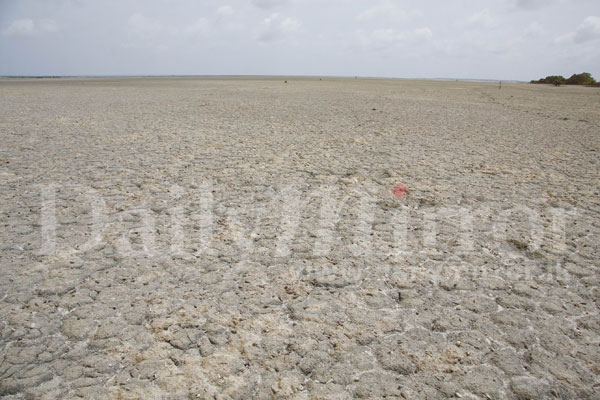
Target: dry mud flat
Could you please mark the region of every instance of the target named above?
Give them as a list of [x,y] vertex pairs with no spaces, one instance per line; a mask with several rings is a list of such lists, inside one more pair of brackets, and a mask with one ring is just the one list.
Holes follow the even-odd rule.
[[[188,79],[104,79],[0,80],[0,394],[7,398],[240,399],[385,398],[548,399],[600,398],[599,221],[600,90],[582,88],[480,83],[334,79]],[[409,192],[399,199],[392,191],[395,185],[404,184]]]

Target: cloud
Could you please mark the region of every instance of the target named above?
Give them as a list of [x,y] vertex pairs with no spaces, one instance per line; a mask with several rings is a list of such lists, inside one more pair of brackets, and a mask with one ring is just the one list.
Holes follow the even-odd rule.
[[252,0],[252,3],[256,6],[262,9],[268,10],[282,5],[288,2],[286,1],[288,0]]
[[405,44],[425,41],[433,36],[431,29],[427,27],[423,27],[409,31],[399,32],[391,28],[383,29],[378,29],[366,34],[363,32],[359,32],[360,41],[363,46],[370,47],[376,50],[385,50],[393,47],[397,47]]
[[121,43],[121,47],[128,49],[141,49],[154,51],[159,53],[168,50],[168,45],[162,42],[162,40],[166,34],[174,35],[177,34],[177,29],[171,26],[166,26],[159,20],[145,16],[140,13],[135,13],[129,17],[127,26],[131,39]]
[[185,35],[189,36],[206,35],[210,30],[209,21],[205,18],[198,18],[195,22],[185,27],[184,31]]
[[525,36],[530,38],[534,38],[539,37],[543,35],[545,31],[542,25],[536,21],[533,21],[527,28],[525,32]]
[[509,39],[497,42],[493,41],[488,42],[484,48],[486,50],[491,53],[498,55],[508,55],[515,54],[519,52],[523,42],[522,40],[517,38],[518,39]]
[[412,37],[417,38],[428,38],[433,36],[433,34],[430,28],[426,27],[422,28],[418,28],[412,31]]
[[286,18],[281,22],[280,27],[283,32],[288,33],[294,32],[298,30],[301,26],[301,24],[297,20],[290,18]]
[[[210,32],[210,22],[205,18],[201,17],[190,23],[180,27],[169,24],[163,24],[160,20],[145,16],[139,13],[135,13],[129,18],[128,22],[129,32],[136,38],[144,41],[157,42],[164,40],[191,37],[205,35]],[[127,46],[138,46],[130,43]]]
[[263,29],[258,38],[259,42],[274,42],[279,41],[289,36],[300,29],[301,23],[297,20],[289,17],[285,18],[276,13],[272,14],[263,21]]
[[35,29],[35,25],[33,20],[29,19],[20,19],[13,22],[6,28],[2,32],[4,36],[33,36]]
[[234,13],[234,9],[230,6],[229,5],[225,5],[220,7],[217,9],[217,15],[221,17],[226,17],[231,15]]
[[556,44],[574,43],[579,44],[590,41],[600,39],[600,17],[596,16],[589,16],[577,27],[575,31],[566,34],[555,39]]
[[57,32],[58,30],[57,24],[52,20],[46,19],[42,20],[40,20],[36,25],[37,28],[40,33],[48,33]]
[[574,40],[577,43],[581,43],[600,38],[600,17],[594,16],[588,16],[583,22],[577,29],[575,33]]
[[412,17],[420,16],[421,12],[414,10],[406,10],[397,6],[397,5],[388,0],[385,0],[380,2],[376,5],[360,13],[356,18],[359,21],[365,21],[384,18],[395,22],[405,21]]
[[496,27],[497,23],[491,15],[488,9],[485,9],[481,11],[474,14],[467,18],[464,24],[468,27],[472,27],[477,28],[477,27],[490,28]]
[[14,21],[2,30],[2,35],[9,37],[13,36],[16,37],[30,37],[58,31],[58,27],[54,21],[49,19],[35,20],[27,18],[19,19]]
[[150,39],[155,37],[159,35],[163,30],[163,26],[161,22],[157,20],[143,15],[139,13],[135,13],[129,18],[128,23],[129,31],[134,35],[140,38],[145,39]]
[[514,8],[522,10],[536,10],[544,7],[552,3],[552,0],[515,0],[514,3]]

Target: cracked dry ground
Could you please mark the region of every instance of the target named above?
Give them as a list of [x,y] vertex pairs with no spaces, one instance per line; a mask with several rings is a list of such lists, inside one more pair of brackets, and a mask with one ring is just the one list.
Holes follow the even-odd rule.
[[[502,85],[479,83],[336,79],[204,79],[200,78],[0,80],[0,269],[0,395],[13,399],[114,398],[232,398],[395,398],[568,399],[600,398],[599,217],[600,91],[590,88]],[[466,228],[462,219],[443,212],[464,208],[475,221]],[[53,214],[57,220],[54,249],[46,221],[41,216]],[[409,195],[398,200],[391,192],[397,182],[406,185]],[[339,205],[334,213],[326,212],[327,200]],[[564,216],[557,228],[553,215]]]

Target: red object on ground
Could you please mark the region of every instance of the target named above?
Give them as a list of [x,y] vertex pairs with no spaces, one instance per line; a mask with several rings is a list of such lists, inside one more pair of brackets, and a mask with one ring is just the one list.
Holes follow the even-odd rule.
[[407,193],[407,188],[402,184],[396,184],[393,188],[392,193],[393,191],[394,196],[398,198],[403,198]]

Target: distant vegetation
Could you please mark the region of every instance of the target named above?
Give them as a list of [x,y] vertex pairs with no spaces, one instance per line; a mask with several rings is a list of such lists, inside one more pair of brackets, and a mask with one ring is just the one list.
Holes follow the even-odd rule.
[[578,85],[597,86],[599,85],[595,80],[590,73],[584,72],[580,74],[574,74],[569,78],[567,79],[562,76],[558,75],[548,76],[539,80],[532,80],[531,83],[540,84],[552,84],[556,86],[565,85]]

